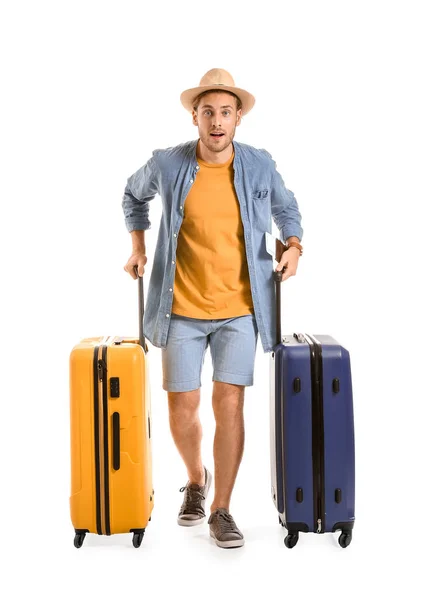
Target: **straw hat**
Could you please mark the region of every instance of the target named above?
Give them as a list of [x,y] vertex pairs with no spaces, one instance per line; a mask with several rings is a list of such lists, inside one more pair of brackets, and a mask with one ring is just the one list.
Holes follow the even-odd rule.
[[253,108],[255,101],[255,97],[248,92],[240,88],[236,87],[233,79],[230,73],[223,69],[214,68],[208,71],[201,79],[199,87],[188,89],[181,93],[180,99],[183,106],[191,113],[193,109],[193,102],[198,95],[204,91],[208,91],[221,89],[224,91],[233,93],[239,97],[242,103],[242,115],[246,114]]

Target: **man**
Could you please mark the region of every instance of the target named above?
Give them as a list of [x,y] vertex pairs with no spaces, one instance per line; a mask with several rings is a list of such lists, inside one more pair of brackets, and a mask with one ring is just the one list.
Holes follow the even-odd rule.
[[265,231],[271,232],[273,218],[288,248],[277,265],[278,270],[284,270],[282,280],[295,275],[301,250],[301,217],[294,194],[286,188],[268,151],[233,141],[236,128],[254,105],[255,99],[249,92],[235,86],[232,76],[224,69],[212,69],[203,76],[199,86],[181,93],[181,103],[192,115],[193,124],[198,127],[199,139],[163,150],[156,150],[146,164],[128,179],[123,199],[123,207],[126,225],[132,236],[132,253],[124,268],[132,277],[143,276],[147,260],[144,233],[149,227],[149,203],[157,193],[162,197],[163,209],[144,316],[144,334],[152,344],[162,349],[163,388],[168,394],[170,428],[175,443],[187,469],[188,478],[178,519],[179,525],[194,526],[205,521],[205,503],[213,476],[203,465],[201,455],[202,430],[198,414],[203,360],[209,344],[214,369],[212,402],[216,424],[214,443],[215,491],[209,518],[210,533],[219,547],[238,547],[244,545],[244,538],[229,511],[231,496],[244,448],[244,387],[252,385],[257,338],[260,333],[264,352],[270,352],[275,345],[275,296],[272,259],[265,249]]

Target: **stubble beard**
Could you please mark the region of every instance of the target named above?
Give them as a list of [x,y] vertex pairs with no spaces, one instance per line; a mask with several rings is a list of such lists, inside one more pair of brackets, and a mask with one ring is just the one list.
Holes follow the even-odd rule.
[[236,128],[235,126],[230,135],[226,134],[224,135],[224,139],[222,144],[213,141],[209,133],[207,134],[206,139],[206,143],[204,144],[210,151],[215,152],[221,152],[227,148],[231,143],[234,137]]

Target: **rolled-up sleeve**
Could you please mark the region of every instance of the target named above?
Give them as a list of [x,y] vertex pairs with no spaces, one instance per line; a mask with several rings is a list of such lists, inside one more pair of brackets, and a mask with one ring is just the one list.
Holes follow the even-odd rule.
[[124,214],[126,226],[129,232],[136,230],[146,230],[150,228],[151,224],[149,218],[149,201],[153,200],[156,194],[159,193],[159,170],[154,155],[144,165],[128,178],[122,201],[122,207]]
[[303,236],[303,230],[301,223],[302,218],[299,210],[297,201],[292,191],[286,188],[282,177],[276,167],[276,163],[272,160],[272,168],[271,211],[273,219],[280,233],[282,241],[286,240],[288,237],[295,236],[301,240]]

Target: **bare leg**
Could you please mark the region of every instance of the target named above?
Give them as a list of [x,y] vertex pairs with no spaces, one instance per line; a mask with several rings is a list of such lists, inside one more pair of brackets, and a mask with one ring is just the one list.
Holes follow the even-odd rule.
[[212,402],[216,424],[216,429],[214,441],[215,487],[215,493],[211,509],[211,513],[217,508],[224,508],[229,509],[231,495],[243,454],[244,446],[244,419],[243,415],[244,395],[244,386],[215,381],[213,388],[213,398]]
[[205,476],[201,456],[201,449],[202,429],[199,417],[200,393],[200,388],[187,392],[168,392],[170,429],[177,448],[186,466],[188,477],[190,483],[196,483],[201,486],[205,484]]

